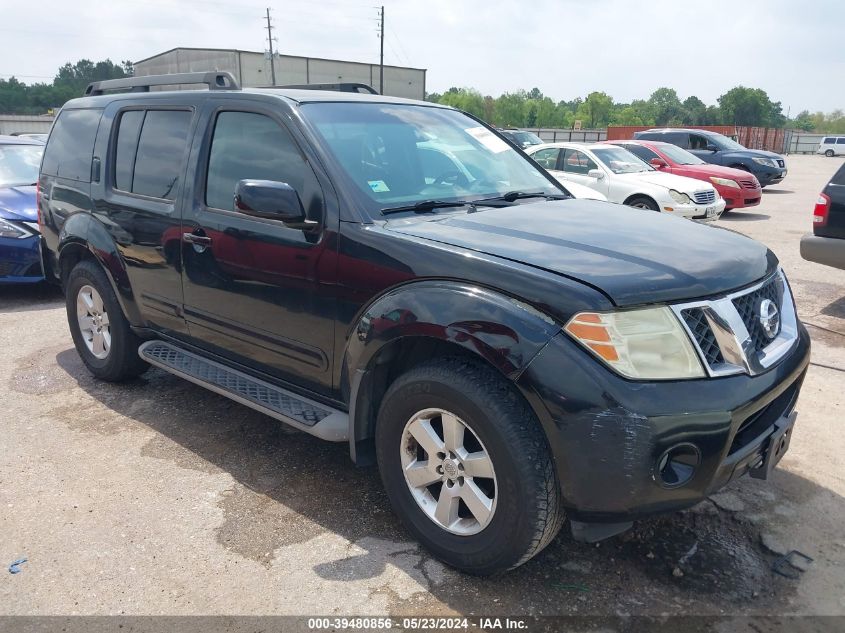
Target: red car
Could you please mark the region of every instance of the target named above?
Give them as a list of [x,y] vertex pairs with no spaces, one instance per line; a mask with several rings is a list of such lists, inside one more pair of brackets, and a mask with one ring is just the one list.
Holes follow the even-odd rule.
[[659,170],[678,175],[705,181],[713,185],[726,203],[725,210],[752,207],[760,204],[762,193],[760,183],[754,175],[744,170],[714,165],[705,162],[693,154],[673,144],[655,141],[621,140],[608,143],[621,146]]

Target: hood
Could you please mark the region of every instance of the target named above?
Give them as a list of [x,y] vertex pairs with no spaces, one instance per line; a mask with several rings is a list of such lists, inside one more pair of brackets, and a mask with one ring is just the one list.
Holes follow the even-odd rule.
[[727,153],[745,156],[756,157],[764,157],[774,159],[779,159],[783,160],[783,156],[774,152],[764,150],[750,149],[746,149],[739,150],[728,150]]
[[36,196],[36,186],[20,186],[4,188],[0,188],[0,218],[24,221],[37,221]]
[[711,184],[706,182],[668,173],[657,171],[649,171],[630,174],[621,174],[622,177],[635,178],[640,181],[686,193],[705,190],[709,188],[713,188]]
[[710,176],[730,179],[735,181],[756,178],[752,173],[743,170],[706,163],[707,164],[683,165],[677,165],[674,169],[687,170],[697,176]]
[[775,268],[778,260],[764,245],[734,232],[651,211],[596,201],[571,199],[539,202],[425,220],[397,220],[388,222],[386,229],[511,260],[559,274],[599,289],[618,306],[677,301],[724,293],[757,281]]

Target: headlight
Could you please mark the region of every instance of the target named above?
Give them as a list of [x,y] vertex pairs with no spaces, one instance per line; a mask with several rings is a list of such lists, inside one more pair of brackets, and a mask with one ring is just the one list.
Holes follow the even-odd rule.
[[777,166],[776,162],[772,159],[768,158],[757,157],[753,157],[752,160],[757,163],[761,165],[772,167],[776,167]]
[[709,178],[714,184],[718,185],[735,188],[740,188],[739,184],[736,181],[724,178],[714,177]]
[[28,237],[33,234],[24,228],[2,219],[0,219],[0,237],[11,238],[16,238],[20,239]]
[[564,328],[568,334],[608,366],[625,377],[636,379],[670,379],[697,378],[705,376],[703,368],[688,336],[679,321],[668,307],[603,313],[585,312],[575,315]]
[[691,202],[691,200],[688,195],[680,192],[673,189],[669,189],[669,194],[676,203],[683,204],[687,204]]

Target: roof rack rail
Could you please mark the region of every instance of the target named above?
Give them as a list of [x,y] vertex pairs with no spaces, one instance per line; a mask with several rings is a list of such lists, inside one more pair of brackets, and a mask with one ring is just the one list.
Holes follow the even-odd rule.
[[239,90],[240,86],[232,74],[224,71],[207,72],[179,73],[160,75],[154,75],[107,80],[90,83],[84,91],[84,96],[95,96],[102,95],[109,91],[126,90],[132,92],[149,92],[150,87],[185,84],[205,84],[209,90]]
[[363,83],[317,83],[315,84],[300,84],[276,86],[267,86],[273,88],[296,89],[322,90],[369,94],[380,94],[372,87]]

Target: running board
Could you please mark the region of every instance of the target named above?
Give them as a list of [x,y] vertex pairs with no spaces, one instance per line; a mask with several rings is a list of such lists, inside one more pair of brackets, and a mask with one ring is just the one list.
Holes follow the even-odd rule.
[[141,358],[153,365],[254,409],[302,431],[328,441],[346,441],[348,437],[348,414],[300,396],[225,365],[211,360],[164,341],[152,340],[142,344],[139,348]]

